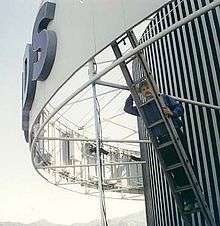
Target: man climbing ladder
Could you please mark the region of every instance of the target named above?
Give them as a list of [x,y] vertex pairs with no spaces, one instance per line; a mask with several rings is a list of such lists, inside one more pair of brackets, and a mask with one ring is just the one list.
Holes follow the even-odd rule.
[[[187,149],[181,140],[178,133],[182,134],[180,127],[175,125],[178,120],[172,120],[175,118],[176,110],[172,110],[172,105],[170,109],[166,100],[167,98],[160,95],[157,86],[149,69],[146,60],[142,54],[142,49],[134,53],[143,72],[142,77],[136,81],[133,80],[127,65],[131,60],[121,62],[120,66],[128,87],[131,93],[137,108],[137,112],[141,117],[145,125],[156,152],[162,168],[175,200],[182,217],[186,223],[186,225],[191,225],[191,214],[197,212],[201,212],[206,220],[208,226],[216,226],[215,222],[207,204],[203,193],[195,175],[191,164]],[[127,31],[127,35],[118,41],[114,41],[111,45],[114,53],[117,59],[121,58],[122,54],[119,45],[122,42],[127,38],[130,42],[132,47],[135,48],[138,46],[138,42],[133,32],[134,31]],[[147,98],[137,90],[137,86],[142,87],[146,90],[146,86],[142,86],[144,80],[146,80],[152,92],[149,98]],[[181,180],[178,179],[177,173],[181,173]],[[152,108],[154,112],[152,115]],[[130,59],[133,60],[134,56]]]
[[[190,153],[189,152],[185,135],[182,131],[181,128],[183,124],[180,117],[183,117],[184,111],[182,104],[176,101],[172,98],[167,95],[162,95],[166,107],[163,108],[163,111],[166,116],[171,118],[173,122],[177,132],[180,138],[186,152],[188,158],[191,159]],[[183,210],[186,212],[191,211],[197,208],[197,204],[192,192],[186,191],[182,194],[183,206]],[[139,85],[138,91],[146,100],[152,98],[153,91],[147,81],[143,80]],[[136,106],[133,106],[133,99],[131,93],[125,102],[124,111],[128,113],[135,116],[140,116],[140,115]],[[181,178],[184,173],[183,168],[177,168],[172,174],[177,186],[182,186],[187,184],[186,177]],[[163,139],[166,139],[166,134],[163,134],[159,127],[154,129],[154,133],[159,143],[163,143]],[[154,103],[148,103],[152,105],[148,109],[150,118],[153,118],[156,110]],[[177,162],[175,155],[171,152],[168,152],[166,158],[172,161]]]

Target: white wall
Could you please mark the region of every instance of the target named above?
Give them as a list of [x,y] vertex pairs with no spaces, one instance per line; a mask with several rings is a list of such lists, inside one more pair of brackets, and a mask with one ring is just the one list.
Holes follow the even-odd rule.
[[35,98],[30,115],[30,129],[36,117],[44,106],[62,84],[87,61],[93,56],[95,55],[126,30],[161,6],[166,1],[162,0],[82,0],[53,0],[56,4],[55,16],[53,21],[49,24],[48,29],[56,32],[57,36],[57,51],[55,61],[51,72],[47,80],[42,82],[38,82]]

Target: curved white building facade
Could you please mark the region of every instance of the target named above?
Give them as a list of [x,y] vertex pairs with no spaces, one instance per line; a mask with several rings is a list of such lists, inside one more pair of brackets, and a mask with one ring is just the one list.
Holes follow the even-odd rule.
[[[167,45],[162,46],[160,39],[164,36],[162,32],[171,25],[181,20],[185,12],[176,10],[180,6],[190,4],[177,1],[173,1],[155,0],[120,0],[116,1],[104,0],[55,0],[53,1],[42,1],[34,26],[32,36],[32,43],[27,44],[24,56],[22,110],[22,125],[26,140],[30,146],[33,164],[38,173],[50,183],[63,187],[73,185],[73,191],[93,195],[97,195],[97,188],[103,187],[99,192],[101,200],[101,209],[103,205],[103,190],[108,191],[111,197],[124,198],[125,196],[115,196],[115,192],[126,195],[126,198],[133,199],[144,192],[146,202],[148,222],[153,225],[181,225],[182,221],[173,202],[172,198],[160,172],[150,177],[149,173],[153,169],[144,167],[149,160],[148,151],[143,143],[149,143],[149,148],[152,142],[143,137],[144,129],[140,122],[137,128],[136,118],[128,118],[123,116],[123,112],[112,110],[101,114],[112,101],[118,107],[124,101],[127,94],[117,99],[127,87],[118,74],[118,65],[125,60],[130,61],[130,67],[134,74],[140,72],[137,65],[132,66],[133,56],[139,51],[145,48],[145,55],[155,76],[161,91],[184,90],[176,80],[173,88],[166,78],[162,78],[162,69],[168,73],[165,62],[170,57],[175,58],[176,56],[166,53]],[[126,41],[126,31],[133,29],[139,37],[144,25],[148,33],[141,38],[141,44],[133,50]],[[124,43],[122,58],[115,59],[110,48],[114,41]],[[156,173],[160,169],[153,153],[151,160]],[[101,103],[101,96],[109,94],[113,95],[105,103]],[[216,0],[211,9],[215,10],[220,3]],[[109,123],[119,128],[109,127],[105,128],[104,123]],[[97,89],[98,84],[111,89]],[[219,22],[219,14],[215,18],[215,27]],[[84,121],[84,114],[87,110],[89,118]],[[102,208],[102,220],[107,216]],[[179,97],[177,91],[168,93]],[[114,94],[113,88],[119,89],[119,93]],[[161,196],[157,191],[157,186],[160,186]],[[195,217],[196,223],[204,221]],[[87,104],[89,99],[94,106]],[[89,97],[89,88],[93,90]],[[215,134],[219,133],[215,125]],[[151,185],[152,191],[149,190],[149,182]],[[79,103],[87,103],[75,107]],[[94,131],[93,119],[96,123]],[[140,135],[143,139],[138,138],[138,131]],[[217,217],[216,210],[212,211]],[[124,133],[125,129],[131,133]],[[103,60],[102,64],[96,63]],[[219,80],[215,75],[214,80]],[[216,113],[215,119],[220,114]],[[104,220],[101,225],[106,225]],[[215,37],[215,43],[219,37]],[[169,207],[165,208],[167,202]],[[168,8],[174,5],[173,9]],[[218,181],[214,180],[217,186]],[[188,133],[193,133],[190,129]]]

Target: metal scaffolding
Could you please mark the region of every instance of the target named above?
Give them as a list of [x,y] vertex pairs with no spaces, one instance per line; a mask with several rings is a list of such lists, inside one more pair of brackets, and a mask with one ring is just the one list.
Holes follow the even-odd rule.
[[[112,62],[112,64],[106,67],[100,72],[96,73],[94,66],[94,60],[88,61],[89,69],[89,80],[77,89],[57,106],[51,108],[49,103],[42,111],[32,127],[30,146],[33,164],[38,173],[49,182],[56,185],[65,187],[70,185],[79,186],[84,189],[84,193],[92,195],[98,192],[100,200],[101,220],[101,226],[107,226],[105,203],[105,198],[104,191],[131,194],[131,199],[133,194],[138,194],[143,195],[143,177],[141,167],[147,163],[140,158],[140,153],[136,150],[130,150],[117,147],[117,143],[124,144],[151,144],[152,142],[148,139],[132,139],[128,140],[129,134],[125,140],[121,139],[106,139],[101,135],[100,109],[97,98],[106,94],[113,93],[117,90],[128,90],[127,86],[99,80],[105,75],[124,61],[133,61],[133,56],[144,49],[177,29],[220,5],[220,1],[216,0],[211,3],[203,7],[151,38],[125,53],[122,57]],[[94,113],[92,117],[94,120],[95,138],[90,138],[81,133],[77,132],[63,123],[61,119],[67,120],[63,115],[75,104],[83,102],[89,100],[93,100]],[[220,110],[220,106],[177,97],[172,97],[175,99],[186,104],[194,105],[215,110]],[[94,95],[71,102],[69,102],[89,86],[91,86]],[[96,92],[96,86],[104,86],[116,89],[98,94]],[[65,106],[69,107],[62,115],[60,111]],[[111,119],[106,119],[111,123],[121,126],[128,127],[111,121]],[[54,121],[54,115],[59,116]],[[137,130],[131,129],[134,134]],[[79,125],[74,124],[74,126],[79,128]],[[78,187],[74,190],[77,191]]]

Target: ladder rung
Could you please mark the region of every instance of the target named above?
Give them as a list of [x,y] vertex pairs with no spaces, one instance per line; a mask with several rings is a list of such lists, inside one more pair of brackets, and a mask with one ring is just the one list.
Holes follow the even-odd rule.
[[176,189],[175,193],[178,193],[189,190],[192,190],[192,186],[191,185],[187,185]]
[[200,207],[196,207],[198,208],[194,208],[190,211],[183,211],[183,214],[186,215],[190,215],[194,213],[196,213],[202,210],[201,209]]
[[178,168],[182,167],[184,165],[181,163],[176,163],[178,164],[171,165],[166,168],[166,171],[170,171],[175,169]]
[[171,141],[164,143],[157,146],[157,149],[161,149],[168,146],[172,145],[174,143]]
[[147,101],[140,105],[140,107],[142,107],[148,104],[153,101],[154,101],[154,98],[152,98],[148,100]]
[[147,127],[149,129],[150,129],[162,123],[164,123],[164,120],[162,119],[160,120],[159,120]]
[[133,82],[133,84],[134,86],[141,83],[142,82],[146,80],[146,77],[142,77],[137,80]]

